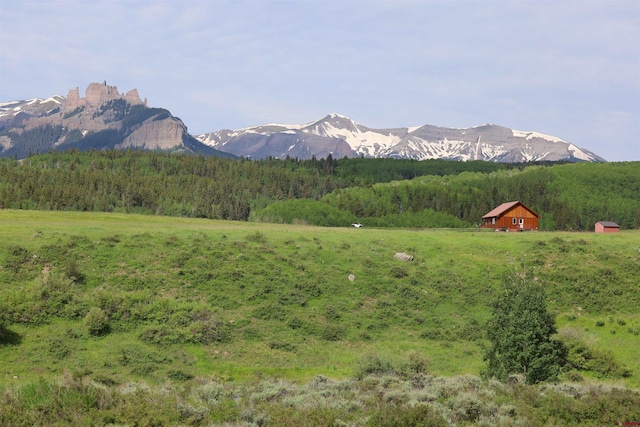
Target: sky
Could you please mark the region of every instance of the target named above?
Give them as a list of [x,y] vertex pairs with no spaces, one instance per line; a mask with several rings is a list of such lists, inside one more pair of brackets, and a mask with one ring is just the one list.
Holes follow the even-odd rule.
[[522,131],[534,131],[558,137],[611,161],[640,161],[640,0],[232,0],[0,0],[0,102],[66,94],[78,86],[82,97],[89,83],[105,81],[123,93],[135,87],[149,106],[165,108],[185,123],[193,135],[221,129],[236,129],[269,123],[304,124],[336,112],[372,129],[429,125],[464,128],[491,123]]

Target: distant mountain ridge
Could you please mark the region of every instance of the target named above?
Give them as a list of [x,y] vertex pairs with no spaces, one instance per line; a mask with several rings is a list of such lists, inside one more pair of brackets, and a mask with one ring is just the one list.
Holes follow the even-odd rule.
[[427,125],[409,128],[374,129],[362,125],[342,115],[333,113],[313,122],[301,125],[268,124],[237,130],[223,130],[197,135],[198,140],[219,150],[254,159],[267,157],[282,158],[286,157],[307,159],[314,155],[318,158],[327,157],[330,153],[334,158],[351,157],[382,157],[412,159],[479,160],[499,162],[566,161],[572,162],[585,161],[606,161],[591,152],[559,138],[535,132],[523,132],[492,124],[463,129],[455,129]]
[[162,150],[228,157],[240,156],[255,159],[288,157],[302,159],[334,157],[354,157],[415,159],[476,160],[511,163],[540,161],[597,162],[606,160],[591,152],[559,138],[535,132],[523,132],[492,124],[462,129],[445,128],[429,125],[384,129],[369,128],[339,114],[330,114],[318,120],[300,125],[267,124],[236,130],[224,129],[195,136],[190,135],[184,123],[165,109],[148,107],[146,99],[142,100],[136,88],[124,93],[105,83],[89,83],[84,99],[77,88],[71,89],[66,98],[58,95],[44,99],[36,98],[20,101],[0,102],[0,157],[25,157],[31,153],[70,149],[131,149]]
[[163,150],[196,153],[226,157],[235,157],[231,154],[221,152],[201,143],[189,134],[184,123],[165,109],[147,107],[147,100],[141,100],[136,89],[120,94],[116,86],[110,86],[105,83],[89,83],[84,98],[80,97],[79,88],[71,89],[67,97],[55,96],[45,99],[35,98],[24,101],[13,101],[0,103],[0,157],[16,156],[21,159],[32,153],[75,148],[82,150],[95,149],[130,149]]

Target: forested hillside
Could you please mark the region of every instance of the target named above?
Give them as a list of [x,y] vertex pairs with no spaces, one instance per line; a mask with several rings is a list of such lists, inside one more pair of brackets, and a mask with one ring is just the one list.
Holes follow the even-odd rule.
[[31,156],[23,160],[0,159],[0,206],[19,209],[98,211],[290,223],[295,222],[326,226],[346,226],[355,221],[378,227],[474,227],[480,223],[482,215],[503,202],[519,200],[540,214],[540,228],[548,230],[591,230],[597,220],[615,221],[624,229],[640,229],[640,162],[516,165],[481,162],[418,161],[387,159],[313,159],[302,161],[293,159],[252,161],[156,152],[126,151],[70,151]]
[[592,230],[598,220],[616,221],[623,229],[640,229],[640,162],[628,163],[570,164],[547,166],[531,166],[520,169],[500,170],[488,173],[475,172],[464,172],[456,175],[434,176],[424,176],[410,180],[335,191],[320,200],[333,206],[351,212],[365,223],[378,226],[394,226],[395,218],[414,215],[428,209],[448,214],[474,225],[480,225],[482,215],[505,201],[519,200],[540,214],[540,228],[544,230]]
[[335,189],[349,184],[316,170],[306,170],[292,162],[263,163],[210,157],[153,152],[112,150],[102,151],[54,153],[32,156],[21,161],[2,159],[0,163],[0,204],[10,208],[29,209],[93,211],[137,213],[238,220],[247,220],[250,209],[263,203],[290,198],[318,198]]

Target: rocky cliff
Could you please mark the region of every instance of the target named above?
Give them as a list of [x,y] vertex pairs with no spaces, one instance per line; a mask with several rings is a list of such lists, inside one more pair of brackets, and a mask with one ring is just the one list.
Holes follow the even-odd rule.
[[134,148],[153,150],[167,150],[181,145],[183,141],[183,137],[187,132],[186,126],[177,120],[155,120],[152,117],[141,124],[135,127],[130,135],[126,137],[122,143],[116,145],[115,148],[121,149]]
[[0,156],[16,156],[21,158],[31,153],[74,148],[82,150],[91,149],[140,149],[197,152],[210,155],[233,156],[216,150],[200,143],[190,136],[184,123],[165,109],[148,107],[146,98],[142,101],[137,90],[133,89],[121,94],[116,86],[110,86],[104,83],[90,83],[85,92],[85,96],[81,98],[79,88],[71,89],[66,97],[56,96],[45,100],[38,98],[25,101],[15,101],[0,103]]

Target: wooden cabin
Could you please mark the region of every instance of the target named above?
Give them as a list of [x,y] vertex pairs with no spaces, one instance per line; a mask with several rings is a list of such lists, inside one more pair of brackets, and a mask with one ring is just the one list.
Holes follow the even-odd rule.
[[500,205],[482,217],[483,221],[481,228],[490,228],[499,231],[525,231],[538,230],[538,214],[533,211],[519,201],[512,201]]
[[620,227],[617,223],[608,221],[598,221],[595,225],[595,232],[598,233],[612,233],[619,232],[620,228]]

